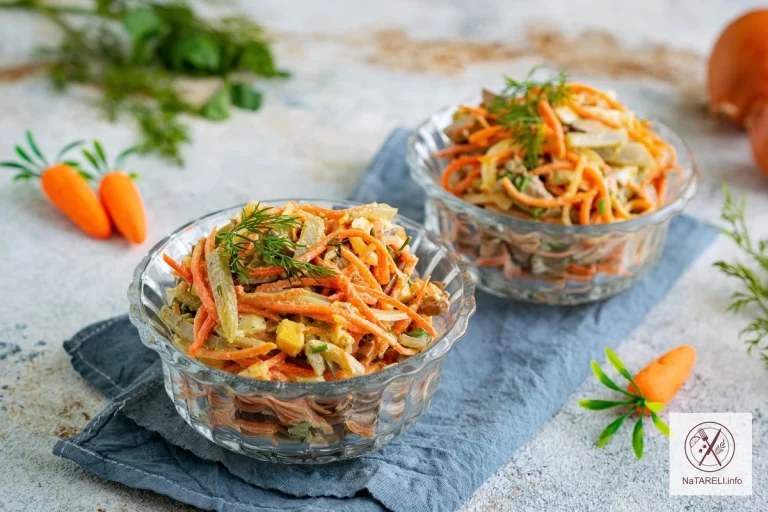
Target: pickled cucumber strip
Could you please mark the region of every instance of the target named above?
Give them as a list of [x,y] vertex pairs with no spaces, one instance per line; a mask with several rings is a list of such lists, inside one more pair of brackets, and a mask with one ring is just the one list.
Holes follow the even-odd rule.
[[223,331],[224,337],[231,342],[237,337],[238,324],[238,314],[237,299],[232,276],[228,259],[221,247],[217,247],[210,254],[206,262],[209,280],[217,312]]

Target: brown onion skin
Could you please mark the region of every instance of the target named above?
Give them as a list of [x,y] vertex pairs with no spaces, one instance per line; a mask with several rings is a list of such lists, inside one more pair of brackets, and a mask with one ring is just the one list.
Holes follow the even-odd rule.
[[724,114],[736,124],[743,126],[753,104],[763,98],[768,98],[768,8],[749,12],[731,23],[722,33],[714,46],[709,60],[708,73],[708,86],[711,105],[713,109]]
[[768,103],[768,9],[759,9],[745,14],[728,25],[717,40],[710,56],[708,67],[708,86],[711,108],[716,112],[723,115],[736,125],[746,127],[749,133],[754,157],[761,170],[768,175],[768,111],[765,107]]

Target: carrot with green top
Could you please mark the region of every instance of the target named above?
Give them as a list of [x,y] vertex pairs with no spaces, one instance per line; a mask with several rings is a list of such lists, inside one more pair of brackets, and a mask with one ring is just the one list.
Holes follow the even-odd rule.
[[0,166],[16,169],[17,173],[13,179],[17,181],[39,178],[43,192],[57,208],[85,233],[95,238],[107,238],[111,235],[112,229],[107,213],[94,192],[86,181],[87,173],[80,172],[78,162],[62,159],[69,151],[83,144],[83,141],[75,141],[61,149],[51,163],[46,158],[39,149],[29,129],[26,134],[31,155],[17,144],[14,149],[22,160],[18,162],[8,161],[0,162]]
[[668,404],[690,374],[695,360],[695,349],[689,345],[682,345],[658,358],[633,377],[613,350],[605,348],[607,359],[617,372],[629,382],[627,390],[621,387],[605,374],[596,361],[592,361],[592,371],[603,385],[624,395],[623,400],[614,401],[604,400],[582,400],[578,403],[586,409],[601,410],[616,407],[628,407],[625,413],[606,427],[600,435],[597,442],[598,447],[603,447],[619,429],[627,418],[636,413],[640,413],[632,433],[632,443],[634,452],[637,458],[642,458],[644,445],[643,436],[643,419],[648,414],[655,427],[666,436],[670,435],[669,427],[657,414]]
[[93,167],[95,175],[88,174],[89,179],[99,177],[99,197],[117,231],[125,238],[133,243],[140,244],[146,239],[147,230],[145,210],[140,193],[134,181],[139,176],[134,173],[126,173],[121,170],[127,158],[136,151],[136,147],[129,148],[120,153],[110,167],[106,153],[98,140],[93,142],[93,151],[83,148],[83,155]]
[[[634,378],[634,382],[630,383],[628,390],[633,393],[639,393],[646,397],[649,401],[661,403],[667,405],[688,378],[696,360],[696,351],[691,345],[681,345],[656,359],[637,374]],[[647,416],[650,412],[646,407],[645,413]]]

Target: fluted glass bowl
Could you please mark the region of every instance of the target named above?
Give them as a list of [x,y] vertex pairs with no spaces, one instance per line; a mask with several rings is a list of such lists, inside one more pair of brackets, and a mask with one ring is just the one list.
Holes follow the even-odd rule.
[[449,160],[432,157],[434,153],[448,146],[450,141],[442,130],[451,124],[456,107],[446,107],[419,125],[408,141],[407,160],[413,179],[427,192],[425,227],[449,239],[467,263],[477,286],[494,295],[537,303],[558,304],[576,304],[600,300],[621,292],[640,280],[660,259],[671,217],[681,212],[695,194],[699,173],[693,156],[683,140],[662,123],[652,122],[652,128],[676,150],[681,171],[670,172],[665,206],[649,214],[613,224],[567,226],[522,219],[481,208],[456,197],[441,186],[441,175]]
[[[394,218],[412,238],[411,247],[419,260],[416,270],[422,276],[431,275],[433,281],[445,282],[451,308],[445,316],[432,318],[439,335],[428,349],[402,363],[373,374],[334,382],[304,383],[260,381],[224,372],[205,365],[181,352],[170,341],[170,332],[159,319],[158,314],[163,305],[169,305],[165,290],[176,281],[161,256],[165,253],[177,260],[189,254],[192,246],[215,226],[222,226],[242,210],[242,205],[210,214],[180,228],[158,243],[137,266],[128,291],[131,321],[138,329],[142,342],[161,356],[165,388],[179,414],[200,434],[225,448],[262,460],[291,463],[323,463],[356,457],[381,447],[414,424],[427,409],[438,386],[443,361],[449,350],[466,332],[469,320],[475,311],[474,286],[466,266],[450,245],[414,222],[400,216]],[[293,200],[333,209],[348,208],[358,204],[344,201]],[[291,200],[268,201],[272,205],[281,205]]]

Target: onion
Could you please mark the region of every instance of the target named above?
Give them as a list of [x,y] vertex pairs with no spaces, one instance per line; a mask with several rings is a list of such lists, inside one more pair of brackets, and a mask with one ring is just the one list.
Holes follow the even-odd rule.
[[431,339],[429,336],[419,337],[413,337],[406,334],[401,334],[399,337],[399,342],[404,346],[409,348],[422,349],[426,347],[430,343]]
[[371,308],[371,310],[376,317],[380,320],[385,321],[395,321],[404,320],[408,318],[407,314],[403,312],[391,310],[382,310]]
[[600,132],[585,133],[571,132],[566,135],[566,142],[568,147],[575,148],[598,148],[613,147],[621,145],[627,142],[628,138],[626,130],[621,129],[619,130],[607,130]]

